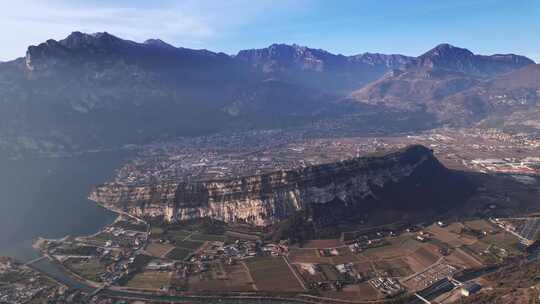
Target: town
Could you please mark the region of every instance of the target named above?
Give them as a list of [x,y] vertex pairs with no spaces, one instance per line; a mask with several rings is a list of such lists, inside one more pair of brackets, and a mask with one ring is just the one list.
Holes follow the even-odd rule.
[[411,144],[422,144],[432,149],[437,157],[449,168],[494,173],[514,173],[523,182],[532,182],[526,176],[540,173],[540,139],[523,135],[513,135],[494,129],[457,129],[443,128],[412,135],[377,137],[313,137],[309,131],[284,132],[279,130],[256,131],[194,138],[181,138],[174,142],[153,144],[140,147],[139,156],[116,171],[116,175],[112,183],[127,185],[137,185],[170,180],[180,181],[199,180],[215,180],[254,175],[276,171],[334,162],[367,155],[377,152],[399,149]]

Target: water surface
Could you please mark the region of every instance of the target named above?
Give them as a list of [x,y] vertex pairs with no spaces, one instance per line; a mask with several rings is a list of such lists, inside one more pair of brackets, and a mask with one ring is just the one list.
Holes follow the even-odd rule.
[[104,152],[102,153],[90,153],[80,156],[65,158],[38,158],[19,160],[10,160],[4,157],[0,157],[0,255],[8,255],[24,261],[36,256],[36,252],[31,249],[32,240],[38,237],[57,238],[67,235],[82,235],[91,234],[97,231],[103,226],[113,221],[115,214],[98,206],[86,198],[92,186],[106,181],[127,157],[127,153],[121,152]]

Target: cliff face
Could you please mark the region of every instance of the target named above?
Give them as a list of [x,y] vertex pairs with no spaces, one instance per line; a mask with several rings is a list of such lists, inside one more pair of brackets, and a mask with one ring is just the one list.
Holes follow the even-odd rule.
[[[161,217],[170,222],[197,218],[209,217],[226,222],[235,222],[239,221],[261,226],[272,224],[284,219],[301,209],[316,210],[325,205],[339,203],[340,208],[349,208],[357,210],[359,206],[368,208],[376,206],[361,206],[363,203],[373,205],[373,201],[388,202],[395,205],[402,201],[403,207],[414,207],[408,199],[412,199],[414,195],[407,197],[409,186],[415,189],[411,193],[429,189],[422,189],[439,177],[451,173],[442,166],[427,148],[420,146],[412,146],[405,149],[382,156],[364,157],[341,162],[308,167],[287,171],[280,171],[262,175],[215,181],[204,181],[188,183],[173,183],[142,186],[122,186],[107,184],[94,188],[89,198],[107,207],[120,209],[138,216]],[[386,188],[396,195],[395,199],[384,192]]]

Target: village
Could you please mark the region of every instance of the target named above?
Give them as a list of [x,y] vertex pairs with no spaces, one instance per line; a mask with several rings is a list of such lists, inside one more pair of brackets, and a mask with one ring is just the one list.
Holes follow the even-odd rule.
[[[221,294],[248,293],[272,295],[277,296],[326,298],[349,301],[376,301],[416,294],[423,298],[437,299],[437,303],[448,303],[466,294],[488,289],[493,282],[482,280],[460,281],[460,276],[470,270],[499,264],[510,258],[525,255],[525,249],[537,239],[540,221],[533,217],[527,227],[517,228],[513,220],[488,218],[454,222],[437,221],[433,223],[418,225],[399,223],[361,231],[346,232],[338,239],[311,240],[300,244],[291,244],[286,240],[275,242],[267,241],[262,234],[221,230],[209,224],[193,224],[169,226],[150,225],[144,221],[121,215],[118,220],[95,235],[57,240],[40,240],[38,244],[44,254],[62,265],[72,276],[97,288],[123,292],[151,292],[157,295]],[[90,303],[108,303],[109,297],[97,294]],[[531,236],[529,244],[522,241]],[[465,286],[475,286],[470,291]]]

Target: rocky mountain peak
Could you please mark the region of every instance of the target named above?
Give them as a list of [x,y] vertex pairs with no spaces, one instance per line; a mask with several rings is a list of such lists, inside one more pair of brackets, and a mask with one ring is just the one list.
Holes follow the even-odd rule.
[[391,54],[371,53],[368,52],[356,55],[348,57],[350,62],[357,62],[365,64],[372,66],[384,66],[391,69],[402,68],[411,63],[414,58],[408,56],[396,54]]
[[177,48],[172,45],[167,43],[160,39],[149,39],[145,41],[144,42],[145,45],[157,47],[165,49],[175,49]]
[[456,47],[446,43],[438,45],[417,58],[416,66],[424,68],[437,69],[444,69],[462,71],[470,69],[474,69],[474,54],[470,51],[466,49]]
[[317,49],[312,49],[294,44],[293,45],[283,44],[273,44],[266,48],[258,49],[242,50],[235,57],[249,63],[254,66],[260,68],[266,72],[271,72],[280,71],[292,68],[294,69],[320,71],[324,70],[325,64],[335,56],[323,50]]
[[461,56],[465,57],[474,55],[470,50],[463,48],[457,47],[447,43],[442,43],[428,51],[422,55],[421,56],[439,57],[452,56]]
[[59,41],[59,44],[69,49],[99,48],[103,48],[119,46],[125,44],[129,44],[129,42],[112,35],[106,32],[103,32],[91,34],[82,33],[77,31],[71,34],[66,38]]
[[417,60],[411,65],[416,68],[426,69],[439,69],[479,76],[490,76],[511,71],[533,63],[529,58],[512,54],[499,54],[487,56],[485,55],[478,55],[465,48],[461,48],[445,43],[442,43],[417,58]]

